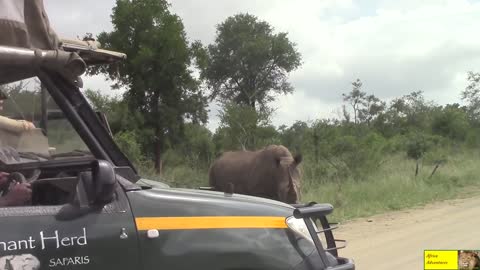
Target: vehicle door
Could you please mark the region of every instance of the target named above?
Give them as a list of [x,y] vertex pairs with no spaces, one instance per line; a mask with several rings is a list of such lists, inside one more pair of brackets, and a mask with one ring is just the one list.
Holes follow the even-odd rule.
[[6,207],[0,208],[0,269],[16,270],[21,269],[106,269],[126,270],[138,269],[137,239],[136,232],[130,209],[123,191],[119,186],[116,191],[117,195],[114,201],[97,210],[83,211],[72,210],[72,205],[30,206]]

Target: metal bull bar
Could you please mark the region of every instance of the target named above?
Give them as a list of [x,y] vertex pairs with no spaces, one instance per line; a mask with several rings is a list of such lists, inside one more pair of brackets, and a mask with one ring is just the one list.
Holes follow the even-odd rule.
[[[298,219],[303,219],[312,238],[318,253],[325,266],[329,266],[325,251],[328,252],[338,260],[339,264],[338,266],[326,268],[333,270],[351,270],[355,269],[353,262],[345,259],[338,256],[338,249],[344,249],[347,245],[346,240],[336,239],[334,237],[332,231],[338,228],[337,224],[328,222],[326,216],[332,213],[334,208],[331,204],[324,203],[318,204],[315,202],[311,202],[307,204],[290,204],[295,208],[293,212],[294,217]],[[325,236],[327,246],[325,249],[320,241],[319,234],[322,232]],[[316,227],[313,223],[317,220],[320,221],[322,229],[317,231]],[[341,246],[337,246],[337,242],[345,243]]]

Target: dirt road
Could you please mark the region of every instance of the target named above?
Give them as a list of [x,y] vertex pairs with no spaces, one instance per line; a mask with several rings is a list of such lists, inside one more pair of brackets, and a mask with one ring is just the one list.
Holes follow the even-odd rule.
[[420,208],[390,213],[357,220],[342,224],[340,228],[335,231],[337,239],[345,239],[349,242],[347,248],[339,250],[339,255],[353,258],[356,263],[356,269],[363,270],[418,270],[423,269],[423,251],[427,249],[480,249],[480,197],[454,200],[437,203]]

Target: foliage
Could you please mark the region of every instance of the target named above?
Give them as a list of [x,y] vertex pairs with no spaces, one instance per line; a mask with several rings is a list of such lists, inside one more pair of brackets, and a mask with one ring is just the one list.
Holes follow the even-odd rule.
[[185,127],[185,137],[180,144],[176,149],[176,152],[182,153],[185,159],[183,164],[187,164],[193,167],[197,167],[202,168],[206,167],[213,161],[214,157],[214,146],[212,138],[213,134],[205,127],[198,124],[188,123]]
[[142,148],[139,142],[138,135],[133,131],[122,131],[114,135],[114,138],[119,147],[134,164],[140,164],[144,162],[144,156],[142,152]]
[[206,101],[199,83],[193,77],[190,68],[193,57],[192,47],[188,44],[183,24],[180,18],[169,11],[169,4],[163,0],[139,0],[135,1],[117,0],[111,17],[114,28],[112,32],[102,32],[98,37],[99,42],[109,49],[121,51],[128,55],[128,60],[115,65],[97,67],[90,70],[90,75],[99,73],[108,74],[110,78],[116,82],[114,87],[126,87],[125,99],[130,112],[139,112],[143,119],[143,123],[152,139],[155,147],[144,147],[144,151],[154,155],[156,169],[160,171],[162,160],[161,156],[169,146],[178,144],[183,134],[184,124],[187,119],[197,123],[203,123],[207,122],[206,109]]
[[469,71],[467,79],[469,81],[469,85],[466,88],[461,94],[462,99],[468,102],[467,109],[468,107],[468,113],[470,120],[478,126],[480,123],[480,73]]
[[230,17],[217,26],[217,34],[214,43],[205,48],[197,45],[197,55],[201,55],[200,60],[201,76],[205,79],[212,91],[211,98],[217,98],[224,103],[233,102],[240,105],[247,105],[262,110],[266,108],[268,102],[273,101],[275,94],[285,94],[293,92],[293,88],[287,80],[288,73],[298,68],[301,64],[301,54],[295,49],[296,45],[289,40],[286,32],[274,33],[272,28],[266,21],[262,21],[253,15],[241,13]]
[[452,140],[453,141],[463,141],[466,139],[467,133],[469,129],[468,116],[464,109],[460,108],[458,104],[450,104],[442,108],[440,112],[434,115],[432,122],[432,129],[433,133],[443,136]]
[[[363,84],[360,79],[355,80],[357,81],[352,82],[353,90],[347,94],[342,94],[344,103],[345,101],[353,111],[354,117],[354,124],[362,123],[366,123],[368,125],[385,110],[385,102],[381,101],[380,99],[373,95],[369,95],[361,90]],[[350,122],[351,117],[348,111],[344,105],[343,109],[344,117],[346,122]]]
[[311,138],[310,129],[307,123],[302,121],[296,121],[292,126],[287,128],[285,125],[279,127],[280,135],[280,140],[281,144],[288,146],[291,150],[297,152],[301,152],[305,154],[311,144],[310,142]]
[[430,101],[426,101],[422,91],[416,91],[398,98],[394,98],[384,112],[381,112],[377,119],[374,122],[373,127],[388,138],[400,134],[404,135],[412,131],[419,130],[426,130],[430,129],[433,115],[436,108],[435,104]]
[[[352,82],[353,89],[352,90],[349,94],[342,94],[343,96],[343,100],[349,104],[352,108],[354,113],[354,123],[357,124],[358,122],[359,111],[361,106],[365,106],[367,105],[365,101],[366,95],[366,93],[361,91],[362,84],[360,80],[358,79],[354,82]],[[347,119],[351,118],[349,116],[345,118]]]
[[250,106],[246,105],[238,105],[234,103],[228,103],[220,113],[220,129],[223,135],[220,143],[224,149],[247,149],[251,150],[259,147],[259,140],[263,140],[262,136],[268,135],[268,127],[270,120],[270,116],[271,112],[268,111],[258,112]]
[[431,144],[427,137],[423,134],[419,133],[411,133],[413,134],[409,134],[407,141],[406,150],[407,157],[416,161],[417,161],[422,158],[427,151],[428,151],[431,146]]

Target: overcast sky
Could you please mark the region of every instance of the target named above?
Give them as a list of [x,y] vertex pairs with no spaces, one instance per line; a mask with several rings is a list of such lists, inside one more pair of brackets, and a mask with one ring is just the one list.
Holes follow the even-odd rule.
[[[276,31],[287,31],[291,40],[296,43],[304,62],[303,66],[290,75],[290,80],[295,88],[294,94],[280,97],[273,105],[278,110],[272,121],[274,125],[291,124],[297,120],[307,121],[323,117],[336,117],[341,104],[341,94],[351,90],[351,82],[358,78],[362,80],[365,91],[386,100],[420,90],[425,92],[426,97],[440,104],[460,102],[460,92],[466,87],[466,71],[480,71],[480,36],[476,33],[480,27],[480,2],[471,0],[406,0],[398,1],[370,0],[360,1],[338,0],[307,0],[297,1],[289,0],[171,0],[171,10],[182,18],[190,40],[200,39],[205,45],[213,41],[215,34],[215,25],[232,15],[241,12],[249,12],[270,23]],[[61,36],[76,37],[88,32],[95,34],[111,30],[110,16],[115,0],[86,0],[82,1],[44,0],[52,25]],[[85,85],[109,93],[115,93],[103,77],[85,78]],[[212,105],[208,127],[213,130],[218,126],[216,106]]]

